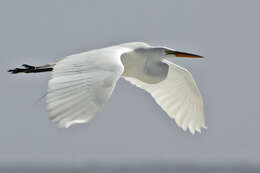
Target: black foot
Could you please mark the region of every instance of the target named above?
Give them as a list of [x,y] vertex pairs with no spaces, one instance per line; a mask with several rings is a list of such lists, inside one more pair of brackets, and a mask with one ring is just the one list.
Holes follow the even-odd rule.
[[28,72],[36,69],[36,67],[34,66],[29,65],[25,64],[21,65],[26,68],[17,68],[9,70],[8,71],[8,72],[13,74],[22,73],[28,73]]
[[31,69],[29,70],[36,69],[36,68],[37,67],[33,66],[26,64],[21,65],[27,69]]

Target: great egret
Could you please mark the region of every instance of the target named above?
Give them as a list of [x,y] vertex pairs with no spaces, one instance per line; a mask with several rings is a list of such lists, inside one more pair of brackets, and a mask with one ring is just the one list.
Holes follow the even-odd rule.
[[133,84],[147,91],[170,117],[184,130],[189,129],[193,135],[197,130],[199,133],[201,128],[206,128],[204,118],[203,102],[199,91],[191,74],[185,69],[167,60],[166,58],[182,57],[193,58],[203,58],[197,55],[178,51],[165,47],[156,47],[140,42],[132,42],[99,49],[68,56],[54,63],[43,66],[36,67],[24,64],[24,68],[18,68],[8,71],[14,74],[19,73],[34,73],[52,71],[52,78],[49,82],[48,87],[47,102],[50,120],[56,123],[61,127],[68,127],[74,124],[88,122],[102,107],[110,97],[115,87],[117,80],[121,77]]

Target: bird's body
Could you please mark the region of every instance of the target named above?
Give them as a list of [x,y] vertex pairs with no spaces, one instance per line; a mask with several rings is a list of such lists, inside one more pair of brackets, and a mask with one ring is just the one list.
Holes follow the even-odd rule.
[[[121,59],[122,63],[124,67],[124,73],[121,75],[124,77],[130,77],[135,78],[143,82],[153,84],[153,83],[157,83],[163,80],[167,77],[168,71],[168,65],[162,62],[161,61],[163,57],[158,56],[155,52],[149,52],[144,48],[149,48],[149,45],[140,43],[138,43],[140,47],[136,47],[128,52],[124,54],[122,54]],[[127,46],[131,47],[131,42],[129,46],[129,44],[125,44],[122,46]]]
[[185,130],[188,129],[193,133],[200,130],[200,128],[205,127],[203,108],[203,103],[198,89],[190,73],[186,70],[170,62],[165,58],[180,57],[200,58],[197,55],[175,51],[171,49],[163,47],[154,47],[145,43],[137,42],[133,42],[100,49],[93,50],[83,53],[72,55],[64,58],[51,65],[36,67],[25,65],[26,69],[18,69],[10,70],[10,72],[15,73],[23,72],[28,73],[48,71],[53,70],[52,74],[52,78],[49,83],[47,98],[48,109],[50,113],[50,119],[54,122],[58,123],[60,127],[68,127],[74,124],[88,122],[102,107],[111,95],[118,79],[122,77],[131,83],[147,91],[153,96],[155,100],[169,116],[171,118],[175,119],[176,123]]

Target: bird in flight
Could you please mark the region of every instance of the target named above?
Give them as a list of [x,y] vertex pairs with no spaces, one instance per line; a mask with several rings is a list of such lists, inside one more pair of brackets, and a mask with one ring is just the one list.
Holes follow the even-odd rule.
[[35,73],[48,72],[52,71],[52,78],[48,84],[48,92],[46,98],[49,115],[50,120],[62,127],[67,128],[74,124],[81,123],[85,123],[92,119],[99,110],[100,110],[110,97],[115,87],[117,81],[121,77],[140,88],[148,92],[168,115],[170,118],[174,119],[179,127],[186,131],[188,129],[193,134],[201,131],[201,128],[206,128],[204,118],[203,101],[198,88],[190,72],[187,70],[171,62],[166,59],[173,58],[202,58],[202,56],[178,51],[166,47],[154,46],[140,42],[132,42],[94,50],[86,52],[68,56],[54,63],[36,67],[24,63],[23,68],[16,68],[8,71],[13,74],[22,73]]

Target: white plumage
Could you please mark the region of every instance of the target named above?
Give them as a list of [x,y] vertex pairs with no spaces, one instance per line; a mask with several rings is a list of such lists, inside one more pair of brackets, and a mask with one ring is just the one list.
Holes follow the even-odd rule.
[[104,48],[70,56],[58,61],[54,67],[52,78],[49,82],[49,86],[47,98],[48,109],[50,114],[50,118],[53,122],[57,123],[62,127],[68,127],[74,124],[88,122],[104,105],[111,95],[118,79],[122,77],[138,87],[139,87],[150,93],[155,100],[169,116],[171,118],[175,119],[177,125],[185,130],[189,129],[191,133],[199,132],[202,127],[206,128],[204,119],[203,102],[199,91],[190,73],[185,69],[165,59],[173,57],[201,57],[196,55],[175,51],[171,49],[163,47],[153,47],[145,43],[134,42],[111,47]]
[[201,127],[206,128],[204,119],[203,104],[200,94],[195,82],[192,77],[189,71],[166,60],[163,60],[163,62],[169,65],[169,70],[167,78],[161,82],[155,84],[151,84],[145,83],[137,79],[129,77],[124,78],[129,81],[133,84],[145,90],[150,93],[155,100],[161,107],[169,116],[170,118],[175,119],[178,126],[185,130],[188,128],[193,135],[196,129],[199,133]]
[[50,118],[53,122],[57,122],[62,127],[68,127],[73,124],[78,123],[83,123],[89,121],[94,116],[97,111],[99,111],[111,95],[117,81],[123,72],[124,67],[120,61],[121,52],[111,49],[102,49],[80,54],[69,56],[57,63],[54,68],[52,78],[49,82],[49,86],[47,98],[48,109],[50,113]]

